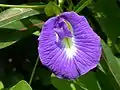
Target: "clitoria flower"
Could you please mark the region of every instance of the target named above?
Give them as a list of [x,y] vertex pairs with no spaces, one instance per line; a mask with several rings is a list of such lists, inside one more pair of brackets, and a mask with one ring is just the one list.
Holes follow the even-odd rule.
[[101,54],[101,45],[99,36],[93,31],[89,24],[84,16],[79,16],[77,13],[73,12],[64,12],[58,16],[50,18],[51,19],[47,20],[42,28],[42,30],[38,40],[39,40],[39,44],[38,49],[39,54],[42,64],[49,68],[56,76],[60,78],[71,79],[75,79],[81,75],[83,75],[92,69],[96,67],[99,62]]

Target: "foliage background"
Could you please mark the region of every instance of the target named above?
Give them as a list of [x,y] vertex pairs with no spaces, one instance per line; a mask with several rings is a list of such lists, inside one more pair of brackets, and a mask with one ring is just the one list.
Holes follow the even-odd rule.
[[[120,0],[64,0],[0,0],[0,56],[0,90],[120,90]],[[75,80],[69,80],[59,79],[52,74],[47,68],[42,65],[40,61],[37,60],[38,55],[37,48],[38,44],[37,40],[41,30],[42,26],[47,19],[61,12],[65,12],[66,11],[74,11],[81,15],[86,16],[90,24],[96,33],[101,37],[101,41],[103,49],[103,52],[101,58],[100,64],[96,68],[85,75],[80,77]],[[31,73],[35,75],[31,78]]]

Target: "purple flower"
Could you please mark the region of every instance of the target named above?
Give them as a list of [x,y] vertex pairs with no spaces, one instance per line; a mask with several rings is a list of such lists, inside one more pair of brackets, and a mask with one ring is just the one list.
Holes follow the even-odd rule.
[[65,12],[59,15],[60,16],[53,17],[46,21],[42,29],[39,39],[38,38],[39,42],[38,50],[39,54],[42,64],[49,68],[57,77],[68,79],[74,79],[80,76],[81,75],[83,75],[92,69],[96,67],[99,62],[101,54],[101,45],[99,36],[93,31],[89,24],[84,16],[79,16],[77,13],[73,12]]

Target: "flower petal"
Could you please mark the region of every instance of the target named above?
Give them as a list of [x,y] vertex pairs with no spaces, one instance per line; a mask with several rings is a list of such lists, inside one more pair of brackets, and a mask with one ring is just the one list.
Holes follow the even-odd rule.
[[[77,49],[77,59],[75,56],[75,61],[77,65],[77,68],[81,71],[81,75],[85,74],[86,73],[90,70],[96,67],[100,59],[101,53],[101,47],[100,38],[92,29],[89,24],[87,20],[84,16],[80,16],[74,12],[66,12],[61,15],[64,18],[72,25],[74,37],[74,42],[75,46]],[[81,63],[80,64],[80,65],[77,64]],[[81,68],[84,67],[86,68]]]
[[[98,63],[100,59],[101,53],[101,45],[99,36],[93,31],[89,24],[84,16],[79,16],[77,13],[73,12],[65,12],[58,16],[50,18],[50,19],[46,21],[42,29],[39,39],[38,38],[39,42],[38,50],[41,61],[43,64],[44,65],[50,69],[56,75],[61,78],[72,79],[74,79],[86,73],[90,70],[97,66]],[[68,37],[71,38],[72,38],[72,43],[73,43],[71,48],[67,48],[62,45],[58,43],[55,42],[58,41],[59,41],[59,35],[63,35],[65,33],[63,32],[59,32],[55,30],[56,25],[58,18],[60,18],[64,19],[70,23],[72,27],[72,37]],[[63,28],[67,30],[67,27],[63,26]],[[60,34],[56,36],[56,32]],[[62,27],[62,24],[59,26]]]

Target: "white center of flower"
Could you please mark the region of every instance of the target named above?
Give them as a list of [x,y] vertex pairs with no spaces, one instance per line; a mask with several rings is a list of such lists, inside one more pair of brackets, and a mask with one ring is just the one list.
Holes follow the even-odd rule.
[[73,38],[74,38],[72,25],[67,21],[66,20],[62,20],[62,21],[58,23],[58,25],[54,28],[56,39],[56,40],[58,43],[59,46],[60,44],[64,47],[62,48],[66,48],[64,49],[65,51],[68,59],[69,58],[73,58],[74,55],[75,57],[77,49],[74,44],[73,42],[74,42]]
[[72,48],[65,48],[66,54],[68,58],[74,58],[72,57],[76,55],[77,48],[73,45],[73,46],[70,47]]
[[77,52],[77,49],[74,43],[74,38],[71,38],[72,45],[71,43],[70,47],[65,47],[66,54],[68,58],[73,58],[73,56],[75,56]]

